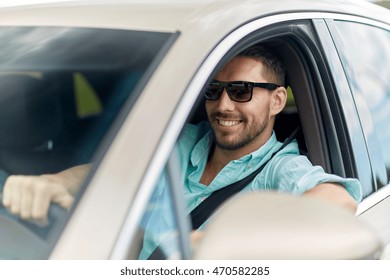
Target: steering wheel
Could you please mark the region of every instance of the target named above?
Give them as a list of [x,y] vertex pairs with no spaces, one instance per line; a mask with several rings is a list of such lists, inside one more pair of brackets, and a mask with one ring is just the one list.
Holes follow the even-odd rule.
[[2,204],[2,194],[4,185],[9,175],[5,171],[0,169],[0,259],[47,259],[65,224],[68,214],[66,210],[55,204],[51,204],[48,215],[48,224],[44,226],[41,226],[32,222],[26,221],[10,213]]

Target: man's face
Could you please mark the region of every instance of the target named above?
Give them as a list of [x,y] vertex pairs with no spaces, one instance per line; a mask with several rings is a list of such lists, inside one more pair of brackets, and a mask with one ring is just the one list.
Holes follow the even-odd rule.
[[[209,120],[216,139],[216,145],[225,150],[236,150],[248,145],[254,149],[258,148],[268,140],[272,132],[273,124],[270,120],[273,115],[270,109],[273,92],[260,88],[254,88],[252,98],[249,102],[241,103],[233,101],[229,98],[225,89],[219,99],[214,101],[206,100],[206,109]],[[215,77],[216,80],[227,82],[232,81],[269,82],[264,76],[263,64],[255,59],[244,57],[234,57]]]

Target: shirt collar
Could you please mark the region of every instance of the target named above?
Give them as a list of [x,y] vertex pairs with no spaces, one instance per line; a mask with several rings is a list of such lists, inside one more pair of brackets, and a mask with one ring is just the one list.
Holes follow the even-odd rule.
[[191,162],[193,166],[199,166],[200,162],[206,157],[206,159],[207,159],[211,146],[214,141],[214,135],[210,129],[198,142],[194,147],[191,153]]

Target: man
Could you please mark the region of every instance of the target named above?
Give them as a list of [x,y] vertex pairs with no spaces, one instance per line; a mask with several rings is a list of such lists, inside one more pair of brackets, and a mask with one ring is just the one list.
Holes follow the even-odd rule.
[[[276,115],[283,110],[286,103],[287,93],[284,84],[285,69],[281,61],[273,54],[261,46],[253,46],[232,59],[220,70],[205,92],[207,113],[209,122],[198,125],[187,125],[176,145],[179,152],[184,183],[184,196],[186,200],[188,213],[201,203],[203,199],[215,191],[246,177],[269,159],[272,153],[278,150],[282,144],[276,140],[273,130]],[[360,183],[355,179],[347,179],[325,173],[321,167],[313,167],[306,157],[299,155],[298,144],[294,141],[280,151],[244,190],[271,190],[315,197],[326,200],[355,211],[357,203],[362,197]],[[66,207],[70,207],[73,193],[88,170],[88,166],[81,166],[53,175],[45,175],[37,177],[12,176],[5,184],[3,204],[14,213],[26,218],[44,218],[50,201],[59,203]],[[162,239],[155,238],[156,232],[150,231],[146,236],[141,258],[147,258]],[[146,228],[162,224],[165,217],[162,211],[155,210],[144,224]],[[163,176],[157,187],[162,199],[167,187]]]
[[[234,58],[223,67],[205,92],[207,113],[211,131],[201,126],[187,128],[178,144],[180,154],[182,158],[182,167],[187,165],[185,195],[197,192],[196,199],[187,201],[194,207],[200,200],[214,191],[249,175],[271,156],[282,144],[277,141],[273,131],[273,127],[276,115],[283,109],[286,103],[287,93],[284,86],[285,69],[281,61],[266,49],[255,45]],[[272,190],[313,196],[328,200],[355,211],[356,207],[356,202],[361,200],[361,188],[359,182],[354,179],[345,179],[337,176],[324,173],[322,168],[313,166],[306,157],[299,155],[297,143],[293,142],[280,151],[246,189],[259,190]],[[248,88],[245,93],[239,93],[239,87],[240,81],[249,81],[257,83],[263,83]],[[199,135],[198,139],[193,140],[194,135]]]

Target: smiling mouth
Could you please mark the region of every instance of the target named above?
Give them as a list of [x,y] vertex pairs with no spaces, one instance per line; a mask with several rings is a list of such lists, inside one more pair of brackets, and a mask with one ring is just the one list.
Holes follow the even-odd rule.
[[233,120],[235,121],[229,120],[230,121],[218,119],[218,122],[221,126],[226,127],[231,127],[236,125],[240,123],[241,123],[241,121]]

